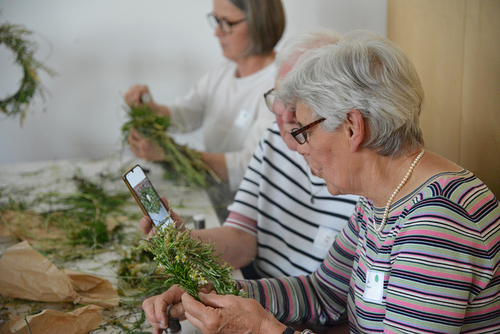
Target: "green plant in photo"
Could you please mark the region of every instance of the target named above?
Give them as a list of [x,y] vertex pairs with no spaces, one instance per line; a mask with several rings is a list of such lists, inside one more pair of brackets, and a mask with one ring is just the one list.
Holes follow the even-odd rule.
[[161,204],[159,199],[152,187],[144,187],[141,191],[141,195],[140,200],[141,202],[144,206],[147,211],[153,213],[159,213]]

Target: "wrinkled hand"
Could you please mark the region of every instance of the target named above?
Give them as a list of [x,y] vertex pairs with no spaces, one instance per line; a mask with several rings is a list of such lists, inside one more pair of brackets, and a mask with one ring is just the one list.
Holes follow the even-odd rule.
[[173,318],[178,318],[183,319],[184,311],[183,305],[180,303],[181,297],[185,292],[183,289],[176,285],[165,292],[163,294],[151,297],[145,300],[142,305],[147,320],[153,328],[153,334],[163,334],[163,329],[168,327],[167,309],[170,304],[172,306],[169,311],[169,315]]
[[182,296],[182,303],[185,313],[185,317],[196,327],[206,334],[224,334],[255,333],[268,334],[277,333],[281,334],[287,327],[279,322],[259,304],[256,300],[229,295],[224,296],[213,293],[206,294],[199,292],[201,303],[185,292]]
[[124,97],[125,101],[129,107],[135,106],[139,106],[142,104],[141,97],[143,94],[147,94],[151,96],[151,95],[147,86],[145,85],[138,85],[131,87],[126,93]]
[[[140,229],[143,234],[148,235],[148,239],[152,235],[153,231],[153,224],[151,218],[148,216],[143,216],[140,221]],[[183,222],[180,216],[172,210],[170,209],[168,201],[165,197],[160,197],[161,200],[165,206],[171,213],[171,215],[173,219],[176,223],[178,228],[180,228],[183,223]]]
[[140,134],[135,128],[131,128],[129,134],[128,141],[131,151],[138,157],[148,161],[164,161],[166,157],[165,156],[165,152],[158,144],[151,141]]

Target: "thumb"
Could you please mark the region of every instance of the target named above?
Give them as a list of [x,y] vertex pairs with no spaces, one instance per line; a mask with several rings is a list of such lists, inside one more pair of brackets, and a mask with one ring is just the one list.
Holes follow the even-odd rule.
[[232,297],[230,296],[219,295],[213,292],[208,294],[203,292],[199,292],[198,297],[199,297],[201,302],[207,306],[210,306],[216,308],[221,308],[225,307],[228,303],[228,298]]

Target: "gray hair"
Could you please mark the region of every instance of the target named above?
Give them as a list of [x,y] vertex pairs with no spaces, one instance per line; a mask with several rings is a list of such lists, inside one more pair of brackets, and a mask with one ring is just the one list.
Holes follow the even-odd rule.
[[353,109],[359,110],[369,129],[369,139],[362,145],[384,156],[400,156],[409,150],[423,147],[423,137],[419,125],[419,116],[422,109],[424,94],[417,72],[410,60],[397,46],[386,38],[368,31],[354,31],[344,36],[336,45],[328,45],[305,53],[294,68],[285,78],[279,86],[277,94],[279,99],[293,106],[299,101],[311,109],[314,118],[323,117],[327,120],[319,124],[324,131],[335,131],[345,120],[348,112]]
[[284,10],[281,0],[229,0],[231,3],[244,12],[246,18],[251,41],[247,51],[247,55],[266,55],[271,53],[283,34],[286,22]]
[[278,69],[285,63],[295,64],[300,57],[307,51],[327,45],[334,44],[340,40],[341,36],[340,34],[332,30],[324,29],[323,29],[297,34],[287,39],[283,44],[276,56],[275,63]]

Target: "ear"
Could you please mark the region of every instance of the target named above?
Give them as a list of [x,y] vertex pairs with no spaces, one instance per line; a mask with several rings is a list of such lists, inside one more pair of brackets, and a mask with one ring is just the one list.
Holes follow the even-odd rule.
[[345,122],[345,130],[347,138],[349,142],[351,154],[352,153],[356,152],[359,148],[364,139],[365,135],[365,123],[362,115],[359,110],[353,109],[348,112]]

